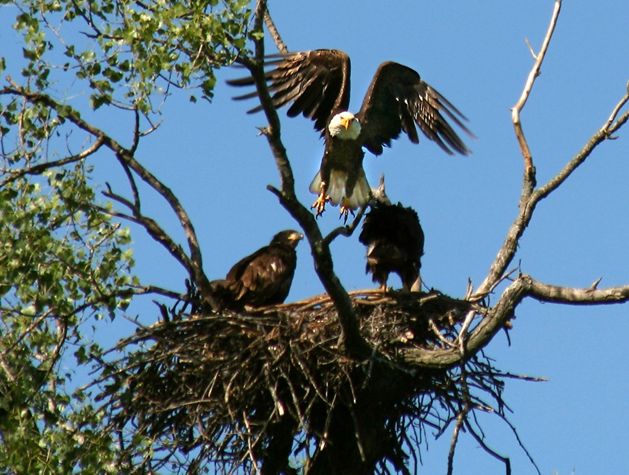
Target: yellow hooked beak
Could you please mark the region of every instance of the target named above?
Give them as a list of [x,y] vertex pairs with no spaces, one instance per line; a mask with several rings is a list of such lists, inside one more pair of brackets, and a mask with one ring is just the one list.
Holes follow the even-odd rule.
[[348,117],[342,117],[341,120],[341,124],[345,130],[348,130],[350,126],[353,119],[354,118]]

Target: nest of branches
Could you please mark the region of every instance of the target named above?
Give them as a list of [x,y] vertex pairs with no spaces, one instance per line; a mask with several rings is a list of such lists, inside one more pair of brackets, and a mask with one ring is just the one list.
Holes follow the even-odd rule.
[[236,470],[265,473],[297,473],[291,466],[300,466],[303,473],[387,473],[391,470],[408,474],[408,457],[417,458],[428,428],[440,433],[471,410],[489,408],[502,412],[503,375],[481,353],[468,358],[459,366],[446,369],[425,369],[402,363],[401,352],[413,348],[441,348],[454,340],[463,319],[473,304],[437,293],[408,294],[369,291],[350,294],[363,336],[374,349],[374,356],[363,361],[350,360],[338,345],[340,330],[334,306],[327,295],[241,314],[188,313],[181,309],[163,309],[163,319],[151,327],[140,328],[135,335],[120,342],[116,359],[102,365],[104,388],[100,396],[112,427],[122,435],[143,436],[153,449],[142,454],[130,454],[134,466],[153,471],[177,458],[190,472],[212,465],[227,473]]

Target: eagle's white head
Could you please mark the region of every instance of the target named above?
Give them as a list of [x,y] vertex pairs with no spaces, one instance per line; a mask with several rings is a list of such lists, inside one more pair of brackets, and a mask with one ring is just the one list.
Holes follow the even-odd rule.
[[357,139],[361,132],[361,126],[359,120],[350,112],[346,111],[337,114],[332,118],[328,126],[328,129],[332,137],[333,137],[345,140],[353,140]]

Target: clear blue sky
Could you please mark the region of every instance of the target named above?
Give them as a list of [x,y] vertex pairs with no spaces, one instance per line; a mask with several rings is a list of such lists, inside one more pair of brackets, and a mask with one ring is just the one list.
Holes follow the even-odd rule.
[[[463,296],[469,278],[477,285],[483,279],[517,211],[523,165],[510,120],[510,108],[518,98],[532,62],[525,38],[538,50],[548,24],[554,2],[449,1],[343,2],[324,0],[313,2],[269,2],[274,20],[290,50],[336,48],[345,50],[352,58],[352,110],[357,110],[378,63],[391,59],[412,67],[467,115],[477,140],[469,141],[472,157],[448,157],[427,140],[413,146],[404,136],[380,157],[365,156],[365,169],[373,185],[384,171],[390,197],[418,210],[427,239],[422,271],[425,284],[454,296]],[[628,306],[579,308],[526,302],[518,309],[510,345],[500,334],[488,349],[503,370],[550,378],[546,383],[509,382],[504,395],[514,412],[510,418],[544,474],[629,474],[627,457],[629,414],[626,336],[629,332]],[[221,70],[214,103],[189,103],[186,94],[173,95],[164,106],[162,127],[141,143],[138,158],[170,186],[190,212],[201,240],[208,277],[221,278],[235,261],[266,243],[277,230],[296,226],[265,186],[280,183],[269,148],[255,127],[266,125],[262,115],[246,116],[247,105],[229,100],[234,93],[223,81],[240,75],[240,70]],[[629,80],[629,2],[572,0],[565,2],[551,48],[522,118],[541,184],[553,176],[606,120]],[[559,191],[541,204],[521,243],[516,261],[525,272],[547,283],[585,288],[602,276],[600,288],[629,283],[629,188],[629,128],[615,141],[605,142]],[[306,189],[320,162],[323,146],[308,120],[288,119],[281,111],[283,138],[295,172],[298,196],[307,204],[315,198]],[[151,283],[182,290],[183,273],[167,254],[136,231],[134,235],[139,276]],[[370,277],[364,274],[364,250],[355,237],[337,240],[333,247],[337,273],[348,290],[373,287]],[[488,445],[512,460],[514,474],[535,472],[507,427],[496,418],[484,418]],[[502,467],[463,433],[454,470],[456,474],[504,473]],[[322,292],[306,244],[299,246],[299,263],[289,301]],[[445,473],[450,431],[439,442],[429,441],[420,473]],[[175,224],[162,202],[149,203],[146,197],[143,203],[157,218]],[[326,231],[338,225],[337,208],[330,208],[319,222]],[[155,309],[149,304],[131,307],[147,322],[154,321]],[[130,138],[120,126],[115,134],[124,142]],[[117,339],[124,330],[117,327],[109,336]]]

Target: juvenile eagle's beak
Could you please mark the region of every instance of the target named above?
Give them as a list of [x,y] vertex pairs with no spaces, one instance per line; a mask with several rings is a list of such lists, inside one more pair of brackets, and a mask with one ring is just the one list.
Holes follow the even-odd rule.
[[296,233],[291,234],[289,238],[292,241],[298,241],[303,239],[304,238],[303,234],[295,232]]

